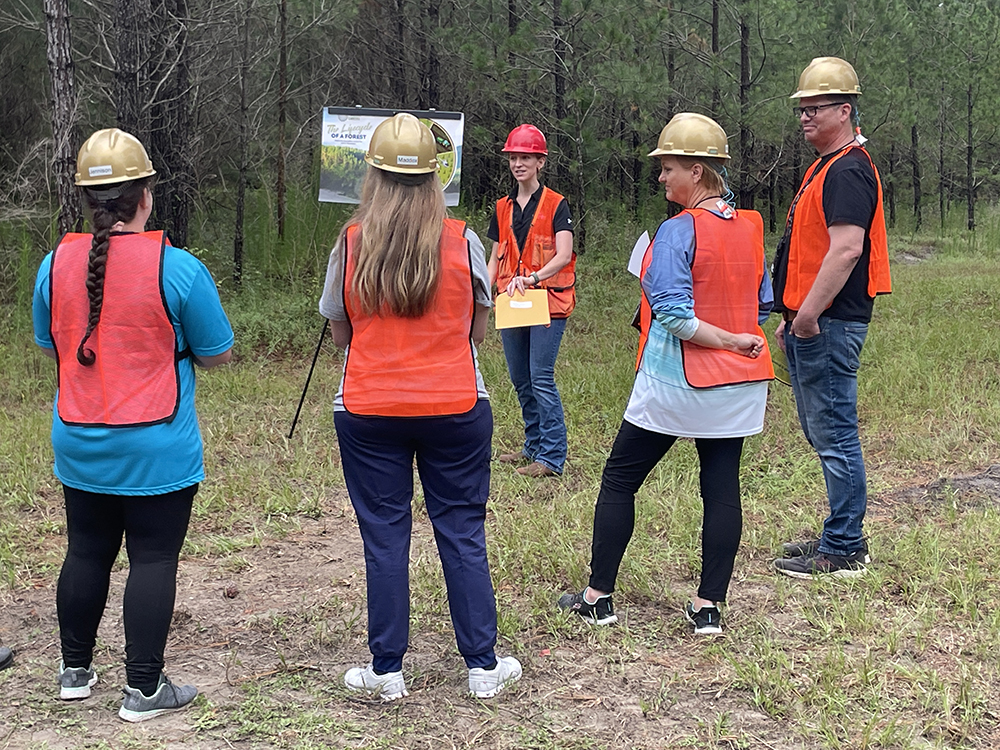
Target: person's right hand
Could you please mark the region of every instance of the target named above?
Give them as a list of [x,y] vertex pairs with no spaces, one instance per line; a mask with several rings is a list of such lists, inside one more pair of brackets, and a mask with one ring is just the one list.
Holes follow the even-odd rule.
[[754,334],[735,334],[733,351],[744,356],[751,358],[757,358],[763,350],[765,342],[763,338]]
[[784,334],[786,324],[783,319],[776,328],[775,333],[776,342],[780,350],[786,354],[786,350]]

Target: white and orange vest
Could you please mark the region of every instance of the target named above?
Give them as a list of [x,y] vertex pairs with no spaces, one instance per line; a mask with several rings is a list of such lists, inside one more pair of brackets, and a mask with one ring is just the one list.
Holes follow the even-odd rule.
[[[812,177],[821,160],[817,160],[805,173],[800,197],[796,205],[788,251],[787,271],[782,301],[786,309],[799,311],[814,282],[830,246],[830,238],[823,206],[823,184],[832,164],[854,149],[858,149],[871,161],[867,151],[859,146],[845,149],[824,165],[819,173]],[[870,297],[891,292],[891,283],[881,181],[877,170],[872,162],[877,186],[877,203],[869,232],[870,246],[867,293]]]
[[[528,276],[544,267],[555,255],[555,240],[552,223],[563,196],[544,186],[523,248],[519,249],[512,226],[513,216],[513,201],[508,195],[497,202],[496,208],[499,237],[497,288],[503,291],[516,275]],[[569,263],[552,277],[542,280],[538,287],[547,289],[550,315],[554,318],[567,318],[575,306],[575,273],[576,253],[574,252]]]
[[[764,271],[763,222],[756,211],[739,210],[733,219],[724,219],[705,209],[688,209],[684,211],[693,217],[696,246],[691,270],[693,286],[694,314],[700,320],[734,333],[752,333],[764,337],[758,322],[759,303],[758,294]],[[732,352],[700,346],[689,341],[681,341],[681,347],[685,379],[694,389],[771,380],[775,376],[765,338],[765,350],[755,359]],[[640,365],[654,314],[644,291],[640,305],[640,341],[636,370]],[[641,273],[643,277],[652,261],[652,241],[644,256]]]
[[51,335],[58,361],[58,415],[65,424],[75,426],[132,427],[169,422],[175,417],[180,399],[177,340],[168,312],[162,282],[163,257],[167,239],[163,231],[111,236],[107,257],[100,319],[85,346],[97,356],[94,365],[84,366],[77,359],[77,350],[87,327],[90,310],[86,286],[88,261],[93,235],[72,233],[65,235],[53,254],[50,275]]
[[429,307],[422,316],[415,318],[398,317],[389,313],[369,315],[363,312],[351,293],[359,225],[349,227],[346,234],[346,261],[344,279],[344,302],[352,333],[343,379],[343,404],[348,413],[365,416],[417,417],[463,414],[472,409],[478,400],[476,370],[471,338],[474,309],[473,278],[469,244],[464,235],[465,222],[446,218],[440,242],[441,262],[440,280]]

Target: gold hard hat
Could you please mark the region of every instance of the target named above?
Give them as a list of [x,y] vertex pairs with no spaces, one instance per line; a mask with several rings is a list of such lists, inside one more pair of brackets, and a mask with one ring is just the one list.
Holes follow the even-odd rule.
[[140,141],[134,136],[115,127],[94,132],[82,146],[77,157],[77,170],[74,184],[87,187],[98,186],[148,177],[156,173],[145,149]]
[[369,165],[389,172],[415,174],[434,173],[438,168],[436,141],[430,129],[411,113],[400,113],[379,123],[372,135],[364,159]]
[[726,133],[720,125],[710,118],[700,114],[684,112],[676,114],[661,131],[656,148],[648,154],[651,158],[666,155],[708,157],[722,159],[730,159]]
[[795,99],[825,95],[858,95],[862,94],[858,76],[855,70],[851,64],[844,60],[836,57],[819,57],[813,59],[811,63],[804,69],[799,78],[797,91],[789,97]]

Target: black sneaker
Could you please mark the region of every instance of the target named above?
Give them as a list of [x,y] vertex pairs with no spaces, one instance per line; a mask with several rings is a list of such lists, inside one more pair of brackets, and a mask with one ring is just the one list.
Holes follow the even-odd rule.
[[600,597],[593,603],[587,602],[584,596],[584,592],[574,594],[570,593],[562,595],[558,602],[558,606],[562,609],[577,613],[585,622],[594,625],[609,625],[618,621],[618,617],[614,614],[612,595],[608,594]]
[[842,556],[822,553],[775,560],[773,564],[777,571],[794,578],[808,579],[824,577],[837,578],[855,578],[863,576],[867,571],[865,564],[867,560],[867,554],[863,550],[848,556]]
[[[782,555],[784,558],[807,557],[816,556],[819,552],[820,538],[802,541],[785,543],[782,546]],[[872,563],[866,538],[862,540],[862,551],[864,555],[863,563],[867,564]]]
[[689,600],[685,608],[685,615],[688,621],[694,625],[694,633],[700,635],[716,635],[722,633],[721,620],[721,614],[717,606],[713,605],[705,605],[696,611]]

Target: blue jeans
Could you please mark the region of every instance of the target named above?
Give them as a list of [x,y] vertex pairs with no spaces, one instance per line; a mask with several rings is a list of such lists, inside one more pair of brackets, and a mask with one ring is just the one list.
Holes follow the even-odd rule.
[[827,554],[848,555],[863,549],[862,527],[867,505],[866,477],[858,430],[857,403],[857,374],[860,356],[867,333],[868,324],[821,317],[818,322],[821,331],[817,336],[803,339],[789,334],[787,328],[785,337],[787,360],[800,422],[809,443],[820,456],[831,514],[825,520],[819,551]]
[[484,525],[489,487],[491,442],[493,422],[489,401],[483,399],[464,415],[401,418],[353,415],[343,410],[334,414],[344,476],[364,544],[370,648],[376,672],[400,671],[409,640],[409,557],[412,520],[413,464],[415,459],[444,574],[449,606],[459,650],[469,668],[489,668],[495,661],[494,647],[497,639],[497,619],[494,594],[488,565]]
[[509,373],[520,403],[525,427],[525,439],[522,451],[528,459],[544,465],[559,474],[563,472],[567,450],[567,437],[561,400],[554,378],[554,367],[567,319],[552,319],[548,326],[536,326],[502,329],[501,336]]

